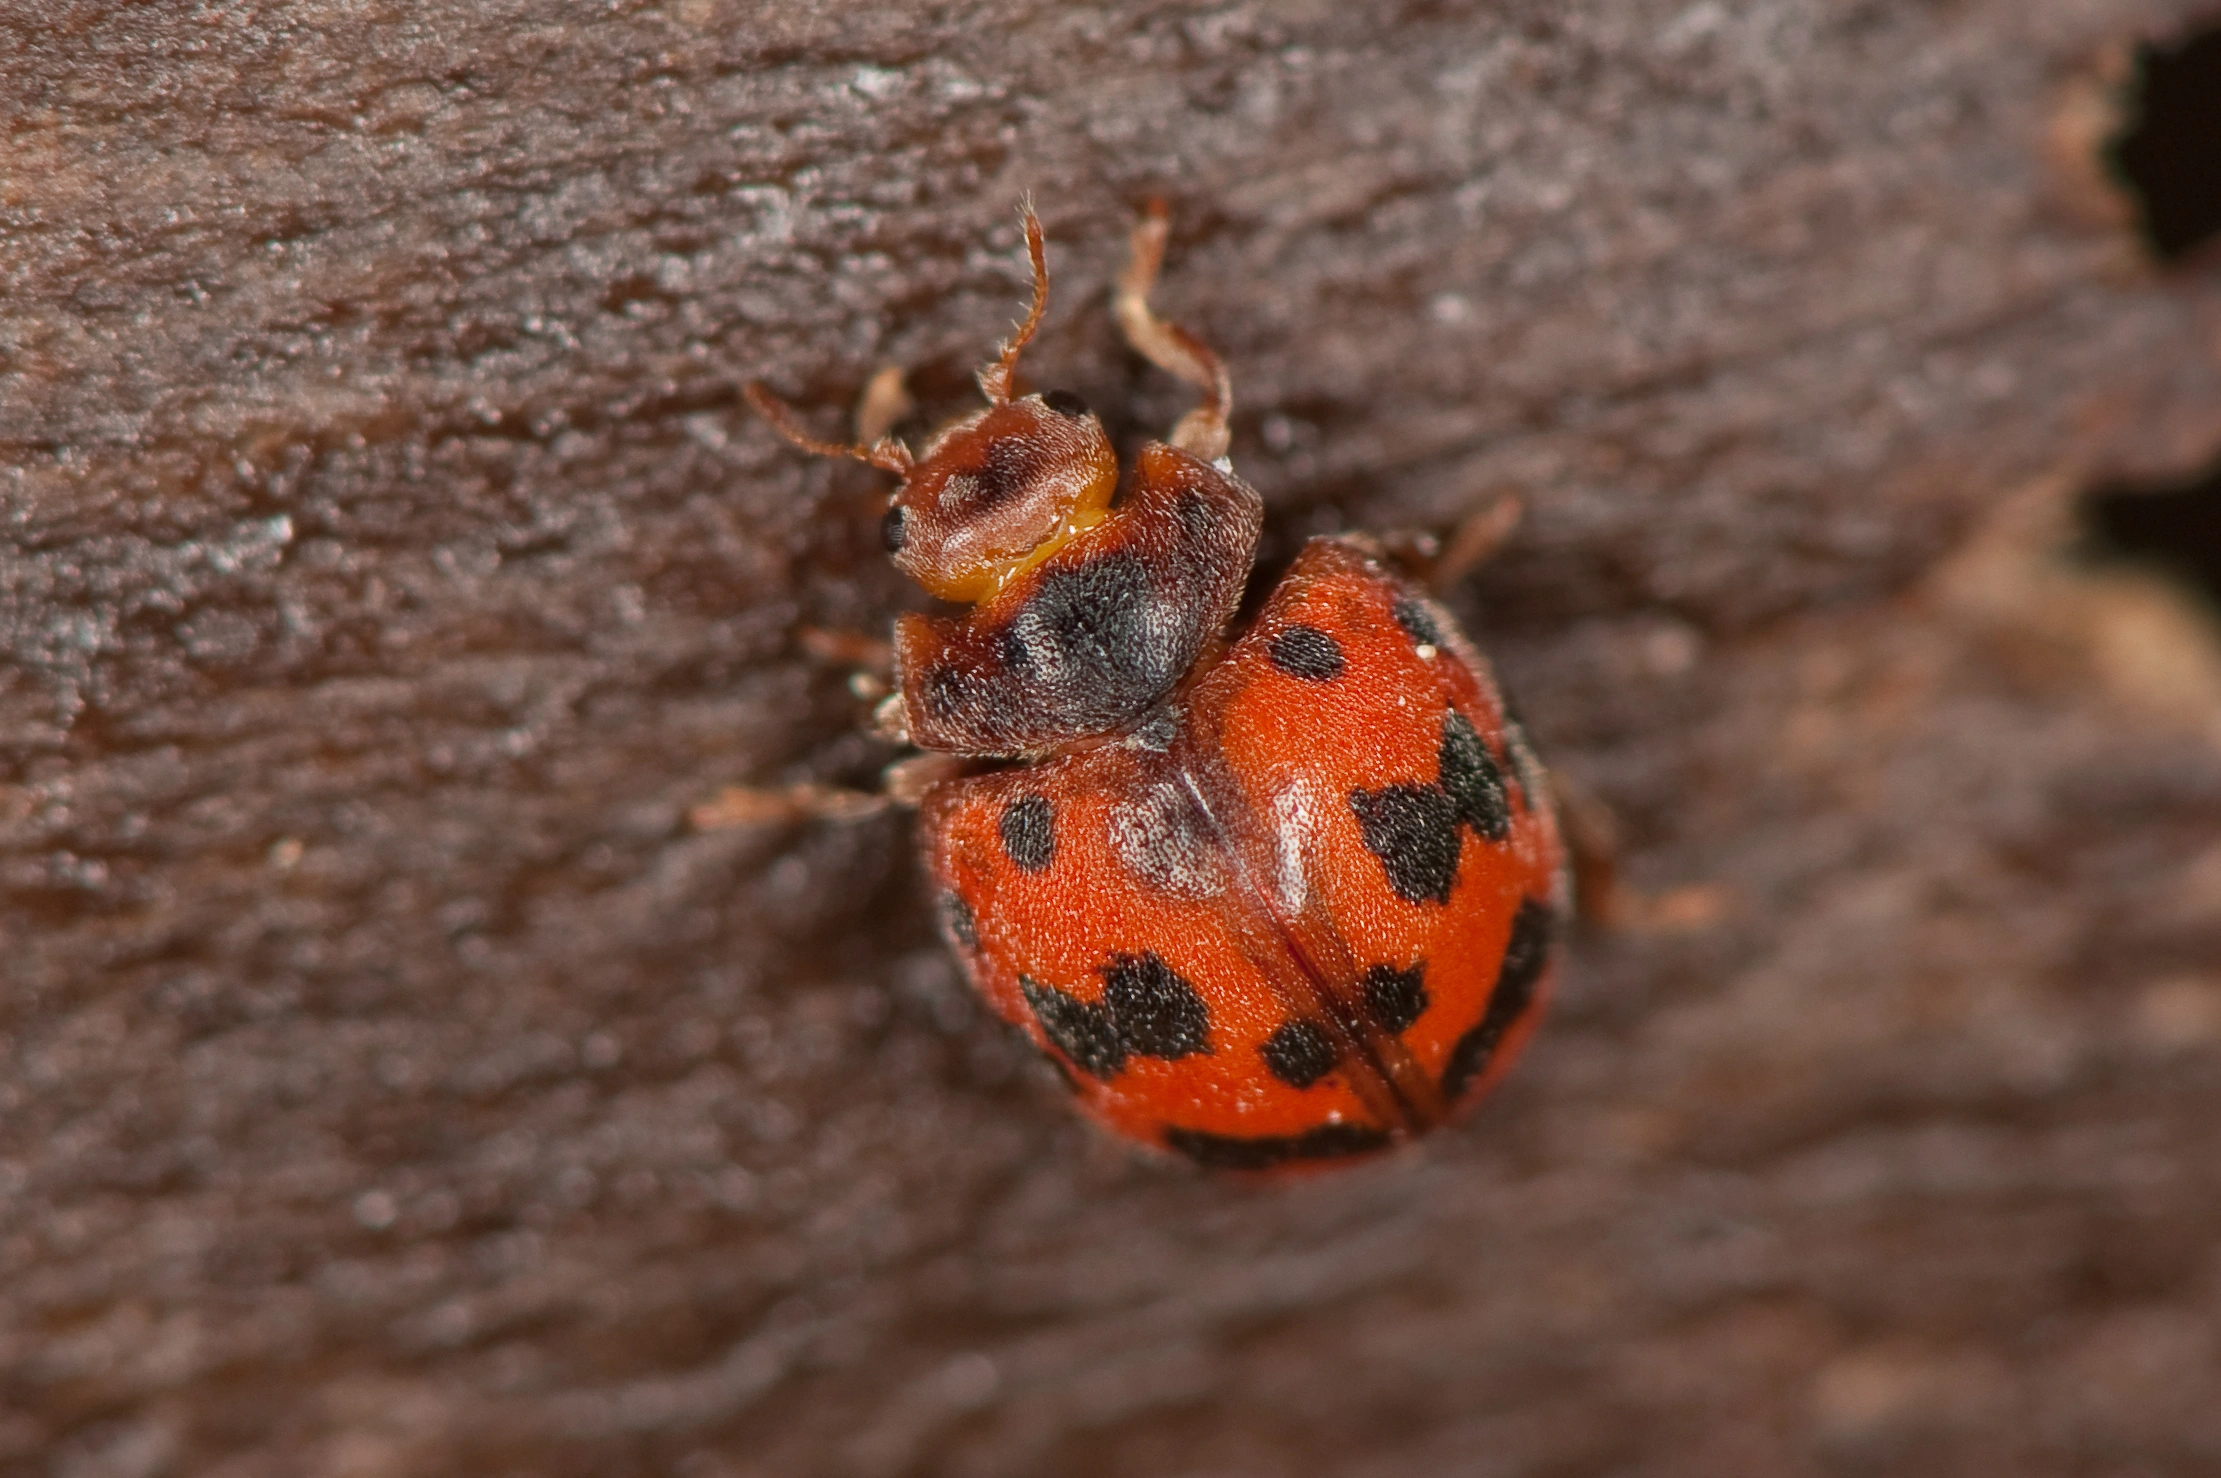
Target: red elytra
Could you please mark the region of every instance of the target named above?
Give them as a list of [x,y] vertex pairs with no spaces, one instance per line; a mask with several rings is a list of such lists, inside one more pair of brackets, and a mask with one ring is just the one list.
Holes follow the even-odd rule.
[[749,395],[791,441],[813,452],[855,456],[902,476],[885,524],[895,563],[936,594],[971,607],[958,617],[902,616],[883,728],[943,758],[909,774],[944,932],[981,995],[1059,1065],[1083,1108],[1109,1129],[1214,1167],[1254,1171],[1327,1162],[1376,1152],[1440,1123],[1480,1097],[1511,1065],[1544,1008],[1569,895],[1563,847],[1546,780],[1477,653],[1445,611],[1357,536],[1312,539],[1239,637],[1225,634],[1252,570],[1263,505],[1225,460],[1230,387],[1215,355],[1147,307],[1167,228],[1161,206],[1143,219],[1114,305],[1127,338],[1142,355],[1207,392],[1167,441],[1147,443],[1123,475],[1099,421],[1069,394],[1014,396],[1016,360],[1045,309],[1047,282],[1040,225],[1024,213],[1036,291],[1026,323],[979,378],[989,407],[943,430],[916,456],[890,437],[846,447],[811,441],[759,387]]

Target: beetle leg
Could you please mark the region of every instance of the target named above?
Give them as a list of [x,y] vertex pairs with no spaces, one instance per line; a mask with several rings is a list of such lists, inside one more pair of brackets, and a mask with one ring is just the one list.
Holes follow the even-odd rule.
[[1693,933],[1713,926],[1740,906],[1733,886],[1717,882],[1688,883],[1656,892],[1633,888],[1619,874],[1620,841],[1617,820],[1609,806],[1589,788],[1560,769],[1547,771],[1571,867],[1576,918],[1586,927],[1600,933]]
[[1524,500],[1514,491],[1499,492],[1488,504],[1464,519],[1452,533],[1430,566],[1423,575],[1433,592],[1439,594],[1492,557],[1504,546],[1524,515]]
[[1344,536],[1367,541],[1380,554],[1394,560],[1438,598],[1476,567],[1494,556],[1513,532],[1523,513],[1523,502],[1516,493],[1502,492],[1485,507],[1464,519],[1446,538],[1426,529],[1391,529],[1376,534]]
[[1618,877],[1619,842],[1617,820],[1610,808],[1587,786],[1560,769],[1546,771],[1567,851],[1573,885],[1575,916],[1588,927],[1607,933],[1629,922],[1630,903],[1639,911],[1641,900],[1627,894]]
[[890,794],[812,784],[783,787],[723,786],[711,800],[690,808],[687,819],[696,830],[705,831],[775,825],[811,820],[856,821],[875,815],[896,803]]
[[893,761],[882,773],[882,788],[893,803],[905,807],[916,807],[931,788],[947,780],[956,779],[978,767],[964,756],[935,752],[921,752]]
[[857,445],[875,446],[891,434],[895,426],[915,410],[915,403],[905,386],[903,369],[890,363],[876,371],[863,389],[853,413]]
[[[888,641],[853,632],[804,625],[796,630],[796,642],[808,656],[827,665],[852,669],[850,687],[860,697],[872,702],[885,694],[892,679],[894,660],[892,645]],[[861,679],[872,691],[858,691]]]
[[1229,441],[1228,423],[1232,409],[1230,377],[1216,354],[1185,330],[1156,316],[1147,300],[1159,272],[1168,233],[1168,209],[1161,199],[1150,201],[1130,238],[1130,259],[1114,294],[1113,311],[1129,344],[1147,360],[1206,393],[1203,403],[1183,416],[1168,437],[1169,444],[1206,462],[1224,457]]
[[849,822],[867,819],[892,808],[914,809],[935,785],[968,773],[974,765],[963,756],[939,753],[917,753],[893,761],[882,772],[880,789],[869,791],[810,783],[781,787],[725,786],[709,801],[689,809],[688,820],[696,830],[705,831],[790,824],[805,821]]

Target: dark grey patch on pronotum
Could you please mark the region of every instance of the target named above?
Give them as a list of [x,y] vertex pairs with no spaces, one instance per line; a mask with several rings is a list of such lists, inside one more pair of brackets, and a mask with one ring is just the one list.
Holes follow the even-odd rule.
[[1084,417],[1091,413],[1089,405],[1080,395],[1067,390],[1058,389],[1043,393],[1042,402],[1046,407],[1060,415],[1071,418]]
[[1494,985],[1481,1021],[1458,1039],[1446,1063],[1442,1079],[1444,1099],[1454,1103],[1485,1070],[1507,1029],[1527,1011],[1549,958],[1555,927],[1555,913],[1548,905],[1527,897],[1519,906]]
[[978,685],[959,669],[949,665],[932,665],[923,670],[917,684],[925,717],[935,723],[950,723],[965,717],[976,704]]
[[1298,624],[1287,627],[1272,638],[1268,645],[1267,654],[1272,665],[1285,674],[1308,682],[1325,683],[1339,678],[1346,669],[1346,660],[1340,644],[1328,633],[1316,627]]
[[1103,973],[1105,983],[1103,1000],[1123,1051],[1131,1055],[1171,1059],[1210,1053],[1208,1008],[1197,989],[1152,952],[1138,955],[1116,955]]
[[1337,1060],[1335,1047],[1327,1032],[1314,1022],[1297,1019],[1283,1023],[1260,1047],[1260,1053],[1269,1071],[1279,1080],[1298,1089],[1308,1088],[1332,1070]]
[[[1033,487],[1046,469],[1045,452],[1027,439],[1019,437],[1001,437],[989,441],[979,464],[968,474],[972,484],[972,495],[964,501],[963,509],[967,516],[977,516],[1023,495]],[[951,478],[945,486],[953,488],[957,479]]]
[[1471,825],[1479,836],[1490,841],[1502,841],[1509,835],[1511,819],[1504,773],[1473,726],[1464,716],[1451,709],[1444,719],[1438,754],[1440,770],[1439,783],[1455,804],[1458,820]]
[[1381,861],[1392,889],[1406,901],[1447,904],[1457,875],[1463,841],[1456,804],[1441,786],[1402,784],[1373,791],[1353,790],[1348,801],[1360,826],[1364,844]]
[[1386,964],[1372,966],[1365,973],[1362,983],[1367,1012],[1377,1024],[1392,1034],[1401,1033],[1417,1021],[1430,1003],[1423,983],[1424,963],[1419,961],[1407,969],[1400,970]]
[[1393,617],[1415,646],[1426,646],[1439,649],[1445,645],[1442,631],[1424,602],[1409,597],[1396,601],[1392,609]]
[[881,537],[886,552],[893,555],[901,550],[906,540],[906,510],[900,506],[893,506],[887,510],[881,522]]
[[1029,705],[1062,732],[1098,732],[1126,721],[1168,690],[1192,662],[1200,637],[1155,590],[1146,564],[1137,555],[1119,552],[1048,570],[1010,623],[999,647],[1003,662],[1022,685]]
[[1174,504],[1174,516],[1182,531],[1192,540],[1198,540],[1211,530],[1212,514],[1204,499],[1191,486],[1182,489]]
[[1076,1067],[1101,1081],[1116,1076],[1125,1066],[1126,1053],[1107,1004],[1084,1002],[1062,990],[1020,975],[1021,992],[1049,1039]]
[[967,949],[976,949],[978,945],[975,916],[970,904],[957,892],[950,890],[941,893],[939,900],[941,919],[948,934],[959,945]]
[[1004,852],[1015,866],[1028,873],[1038,873],[1048,868],[1054,860],[1056,848],[1054,807],[1047,797],[1035,792],[1028,792],[1005,803],[999,822],[999,834]]
[[1325,1125],[1298,1135],[1247,1137],[1227,1136],[1169,1125],[1162,1136],[1166,1147],[1208,1168],[1231,1170],[1265,1170],[1294,1163],[1353,1157],[1373,1153],[1389,1147],[1393,1140],[1387,1130],[1347,1123]]

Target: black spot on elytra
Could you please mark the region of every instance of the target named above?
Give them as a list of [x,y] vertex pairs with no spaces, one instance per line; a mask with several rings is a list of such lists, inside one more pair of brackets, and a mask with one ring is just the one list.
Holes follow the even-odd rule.
[[1127,1055],[1106,1004],[1085,1002],[1065,992],[1020,975],[1021,992],[1052,1043],[1082,1071],[1105,1081],[1122,1070]]
[[973,949],[979,944],[974,913],[968,902],[955,891],[944,891],[938,900],[942,921],[949,935],[964,948]]
[[1170,1059],[1210,1052],[1208,1008],[1196,988],[1152,952],[1136,956],[1116,955],[1104,973],[1104,1002],[1116,1024],[1120,1041],[1131,1054]]
[[1392,1034],[1401,1033],[1418,1020],[1430,1002],[1423,983],[1424,963],[1420,962],[1403,971],[1385,964],[1370,966],[1362,980],[1367,1011],[1376,1023]]
[[1083,1072],[1106,1081],[1122,1071],[1129,1057],[1146,1056],[1169,1059],[1209,1053],[1207,1007],[1193,986],[1152,953],[1138,956],[1115,956],[1104,973],[1105,986],[1101,1001],[1085,1002],[1063,990],[1020,976],[1021,991],[1049,1039]]
[[1333,1043],[1326,1031],[1314,1022],[1298,1019],[1285,1022],[1261,1045],[1260,1054],[1271,1073],[1281,1081],[1299,1089],[1308,1088],[1333,1069],[1337,1056]]
[[906,510],[898,505],[888,509],[881,522],[881,535],[885,550],[890,554],[898,553],[906,541]]
[[1165,1128],[1163,1140],[1166,1147],[1208,1168],[1235,1170],[1264,1170],[1297,1162],[1354,1157],[1386,1149],[1392,1141],[1387,1131],[1367,1126],[1343,1123],[1323,1125],[1299,1135],[1251,1137],[1226,1136],[1173,1126]]
[[1504,774],[1473,726],[1464,716],[1451,709],[1444,719],[1438,755],[1440,784],[1455,803],[1458,820],[1471,825],[1479,836],[1490,841],[1502,841],[1509,835],[1511,819]]
[[1340,677],[1347,665],[1341,646],[1326,632],[1310,625],[1291,625],[1272,638],[1267,653],[1272,665],[1285,674],[1310,682],[1328,682]]
[[1077,418],[1087,416],[1090,412],[1090,407],[1082,397],[1070,391],[1058,389],[1046,392],[1042,397],[1043,405],[1062,416]]
[[1447,904],[1457,875],[1463,839],[1456,804],[1440,785],[1393,785],[1377,791],[1354,790],[1348,801],[1359,823],[1365,846],[1381,860],[1392,890],[1407,901]]
[[1502,842],[1510,835],[1511,817],[1505,773],[1471,723],[1453,709],[1444,716],[1437,756],[1438,776],[1435,783],[1394,785],[1378,791],[1353,790],[1349,802],[1359,822],[1365,845],[1381,860],[1393,890],[1408,901],[1447,904],[1457,876],[1465,825],[1487,842]]
[[1485,1069],[1507,1029],[1527,1011],[1549,956],[1555,925],[1554,912],[1546,905],[1528,897],[1521,902],[1482,1021],[1462,1035],[1452,1049],[1442,1077],[1444,1098],[1454,1103]]
[[1000,815],[999,832],[1003,849],[1014,865],[1029,873],[1038,873],[1048,868],[1054,860],[1056,847],[1054,807],[1047,797],[1030,791],[1007,802]]
[[1439,648],[1445,645],[1441,630],[1425,604],[1417,599],[1405,598],[1397,601],[1392,608],[1394,619],[1414,644]]

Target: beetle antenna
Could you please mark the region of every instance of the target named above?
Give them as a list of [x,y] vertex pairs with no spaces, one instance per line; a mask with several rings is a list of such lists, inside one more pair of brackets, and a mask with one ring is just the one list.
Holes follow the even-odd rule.
[[906,478],[913,468],[913,459],[908,447],[891,436],[882,436],[872,444],[827,442],[812,437],[802,429],[791,407],[767,390],[760,382],[750,381],[743,386],[743,395],[783,439],[804,452],[818,456],[854,459]]
[[1021,203],[1020,209],[1033,278],[1033,294],[1028,312],[1013,337],[1000,348],[997,360],[980,371],[979,380],[982,391],[990,402],[998,405],[1007,403],[1013,396],[1017,361],[1021,352],[1036,332],[1045,314],[1049,286],[1042,227],[1029,197]]

